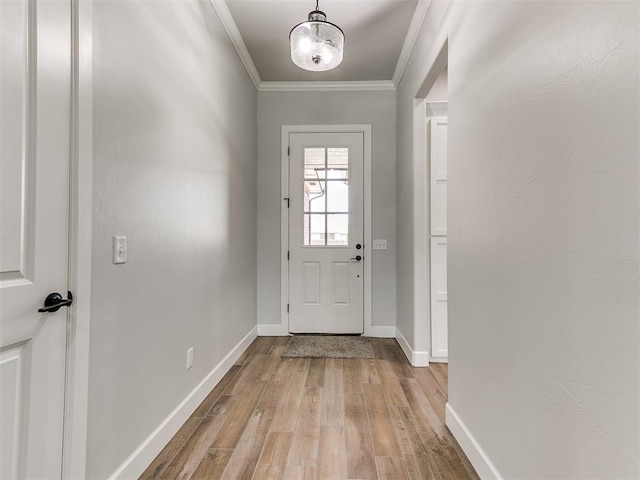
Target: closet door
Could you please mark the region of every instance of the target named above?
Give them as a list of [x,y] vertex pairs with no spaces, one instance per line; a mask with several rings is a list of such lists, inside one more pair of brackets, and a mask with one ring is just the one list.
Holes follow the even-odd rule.
[[434,236],[441,235],[447,235],[447,130],[448,126],[447,117],[435,117],[430,119],[429,134],[429,139],[430,147],[429,151],[430,163],[430,235]]
[[448,320],[447,287],[447,237],[432,237],[430,246],[431,260],[431,330],[432,350],[431,355],[433,359],[443,359],[448,357],[448,328],[447,324]]
[[448,120],[446,116],[432,116],[429,121],[428,127],[429,153],[429,182],[430,190],[429,194],[430,214],[430,240],[431,312],[431,361],[447,361],[448,353],[448,321],[447,288],[447,157],[447,138]]

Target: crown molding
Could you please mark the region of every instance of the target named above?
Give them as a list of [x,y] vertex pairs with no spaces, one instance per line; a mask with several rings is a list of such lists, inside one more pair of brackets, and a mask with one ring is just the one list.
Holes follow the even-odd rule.
[[312,91],[316,92],[347,91],[395,91],[396,88],[392,81],[303,81],[299,82],[261,82],[258,87],[258,91],[265,92],[303,92]]
[[242,38],[238,28],[225,1],[223,0],[209,0],[220,20],[224,28],[240,58],[244,66],[256,89],[258,89],[262,81],[255,65]]
[[432,0],[419,0],[411,22],[391,81],[316,81],[294,82],[266,82],[262,81],[244,41],[227,5],[225,0],[209,0],[241,60],[257,91],[276,92],[309,91],[389,91],[396,90],[401,80],[423,23],[428,12]]
[[418,3],[408,30],[395,70],[392,81],[396,89],[399,85],[405,70],[423,24],[429,9],[432,0],[418,0]]

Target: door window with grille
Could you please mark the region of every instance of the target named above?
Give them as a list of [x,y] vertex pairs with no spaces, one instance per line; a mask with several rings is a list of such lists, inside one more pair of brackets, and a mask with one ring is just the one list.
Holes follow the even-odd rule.
[[304,214],[303,225],[304,233],[303,237],[305,246],[341,246],[348,247],[349,243],[349,148],[313,147],[304,148],[304,181],[303,190]]

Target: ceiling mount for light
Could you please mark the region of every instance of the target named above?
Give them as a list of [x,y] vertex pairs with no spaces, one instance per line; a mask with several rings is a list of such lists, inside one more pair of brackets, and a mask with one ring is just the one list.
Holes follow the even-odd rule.
[[289,36],[292,61],[301,68],[312,71],[325,71],[337,67],[343,59],[344,35],[343,31],[336,25],[326,21],[326,14],[319,10],[318,1],[316,0],[316,9],[308,14],[308,20],[297,25],[292,29]]

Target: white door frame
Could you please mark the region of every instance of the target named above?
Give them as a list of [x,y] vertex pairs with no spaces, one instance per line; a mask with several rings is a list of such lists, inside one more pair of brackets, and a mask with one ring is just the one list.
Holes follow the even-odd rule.
[[92,2],[72,0],[72,80],[70,180],[69,252],[68,285],[74,296],[74,302],[69,310],[67,332],[65,403],[62,472],[62,479],[86,479],[86,459],[88,414],[90,306],[91,282],[92,198]]
[[364,154],[363,158],[364,180],[364,259],[364,335],[369,336],[372,330],[371,299],[372,246],[371,213],[371,125],[282,125],[281,130],[281,306],[281,323],[272,334],[283,335],[289,335],[289,315],[287,309],[289,301],[289,272],[287,255],[289,234],[289,210],[288,206],[289,190],[289,136],[293,133],[362,133],[364,140]]

